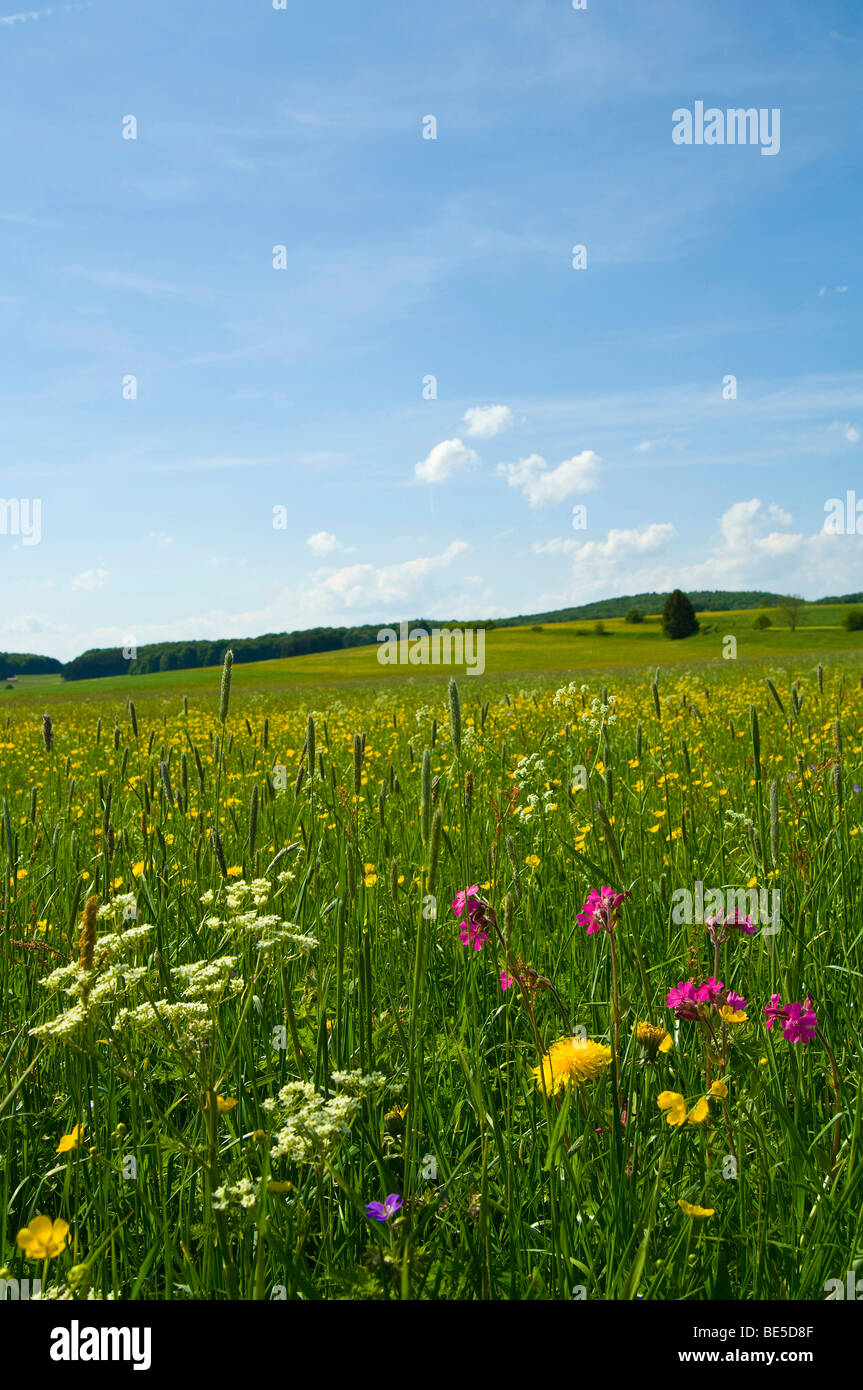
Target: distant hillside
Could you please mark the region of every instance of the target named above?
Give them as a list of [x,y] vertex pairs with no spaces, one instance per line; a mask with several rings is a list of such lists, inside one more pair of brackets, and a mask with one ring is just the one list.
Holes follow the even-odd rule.
[[[500,627],[542,623],[566,622],[594,618],[607,618],[624,616],[631,608],[638,608],[646,614],[660,614],[668,594],[651,592],[601,600],[580,606],[536,614],[522,615],[495,620],[495,626]],[[779,601],[781,595],[760,591],[691,591],[688,595],[696,611],[723,611],[772,607]],[[830,599],[817,602],[843,602],[856,600]]]
[[[399,627],[398,621],[337,628],[319,628],[249,637],[155,643],[138,648],[130,661],[121,648],[91,649],[64,665],[53,658],[24,654],[0,653],[0,675],[62,673],[63,679],[70,681],[222,665],[225,649],[232,648],[236,664],[256,662],[373,645],[382,626]],[[668,594],[651,592],[614,597],[564,609],[470,622],[419,618],[409,621],[410,629],[515,627],[625,616],[634,607],[649,615],[659,615]],[[688,594],[696,612],[773,608],[783,596],[765,591],[693,591]],[[863,592],[814,600],[813,605],[863,603]]]
[[62,671],[63,665],[59,660],[50,657],[31,654],[0,652],[0,679],[10,676],[44,674],[56,673]]

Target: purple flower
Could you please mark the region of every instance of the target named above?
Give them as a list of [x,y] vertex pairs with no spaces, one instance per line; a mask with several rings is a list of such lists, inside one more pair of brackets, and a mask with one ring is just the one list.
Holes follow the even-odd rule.
[[604,886],[598,891],[592,888],[577,918],[578,923],[587,928],[587,934],[594,934],[602,930],[610,932],[616,924],[619,908],[625,898],[632,897],[630,892],[618,893],[610,887]]
[[741,916],[739,910],[735,908],[734,913],[726,917],[719,916],[709,917],[704,921],[713,944],[722,945],[729,939],[731,931],[736,930],[750,936],[756,934],[758,927],[752,923],[750,918]]
[[792,1002],[782,1006],[779,994],[774,994],[765,1010],[767,1017],[766,1027],[770,1029],[775,1021],[782,1022],[783,1037],[790,1042],[811,1042],[816,1035],[818,1023],[809,995],[804,1002]]
[[403,1204],[403,1199],[398,1193],[388,1194],[384,1202],[373,1201],[367,1204],[366,1211],[368,1219],[383,1222],[387,1221],[390,1216],[396,1213]]
[[452,910],[459,916],[467,910],[467,918],[459,921],[460,939],[464,945],[472,946],[478,952],[489,939],[485,930],[486,920],[486,904],[478,895],[478,884],[468,888],[458,891],[451,904]]

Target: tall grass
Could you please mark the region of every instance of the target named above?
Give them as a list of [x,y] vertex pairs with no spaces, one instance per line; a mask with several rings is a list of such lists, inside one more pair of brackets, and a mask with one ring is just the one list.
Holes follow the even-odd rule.
[[[49,1293],[118,1298],[816,1299],[862,1257],[861,1210],[861,756],[863,705],[859,670],[734,670],[616,675],[586,691],[536,680],[524,691],[485,681],[331,693],[311,712],[300,695],[255,694],[212,672],[211,693],[56,702],[46,738],[37,708],[20,698],[0,735],[3,895],[0,940],[0,1261],[14,1277],[38,1272],[15,1238],[39,1213],[70,1222],[68,1248],[40,1266]],[[676,891],[707,886],[780,890],[779,930],[713,944],[703,923],[678,921]],[[666,1007],[670,987],[715,976],[747,1000],[746,1021],[707,1030]],[[548,1047],[572,1030],[609,1050],[610,1064],[589,1081],[552,1093],[536,1072]],[[819,1037],[794,1044],[764,1022],[771,995],[815,1005]],[[613,932],[587,933],[576,919],[592,887],[629,890]],[[462,942],[450,899],[476,883],[488,935],[480,951]],[[692,1110],[722,1080],[728,1097],[711,1096],[705,1122],[669,1126],[656,1098],[672,1091]],[[85,903],[100,903],[92,968],[80,967]],[[638,1044],[635,1024],[668,1029],[675,1045],[662,1052]],[[395,1192],[405,1201],[385,1222],[368,1219],[365,1205]],[[76,961],[53,991],[39,981]],[[59,1140],[81,1126],[81,1142],[58,1153]],[[680,1200],[713,1214],[688,1216]]]

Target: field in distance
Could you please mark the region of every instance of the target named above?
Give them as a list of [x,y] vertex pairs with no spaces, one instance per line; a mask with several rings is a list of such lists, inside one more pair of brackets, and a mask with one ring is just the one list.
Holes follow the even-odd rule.
[[[735,637],[737,660],[779,661],[805,658],[808,653],[815,660],[863,651],[863,633],[846,631],[841,625],[848,605],[811,605],[802,610],[796,632],[780,625],[779,616],[770,614],[772,626],[756,631],[754,610],[698,613],[701,630],[696,636],[672,643],[663,636],[659,616],[648,616],[642,624],[628,624],[621,618],[600,619],[604,633],[597,632],[594,620],[487,630],[485,638],[485,679],[587,673],[613,668],[683,665],[722,662],[725,638]],[[234,666],[234,685],[265,690],[281,687],[331,687],[379,682],[439,680],[442,673],[465,675],[465,666],[382,665],[375,645]],[[64,683],[58,675],[18,677],[13,688],[0,686],[0,696],[12,702],[17,694],[40,698],[135,692],[139,695],[174,690],[212,689],[215,667]]]

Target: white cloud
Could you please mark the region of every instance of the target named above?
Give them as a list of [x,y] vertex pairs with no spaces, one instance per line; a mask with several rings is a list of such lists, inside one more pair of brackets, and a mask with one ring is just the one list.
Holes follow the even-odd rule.
[[[307,600],[326,609],[336,606],[349,609],[362,608],[377,613],[383,611],[381,604],[389,605],[411,598],[417,591],[420,584],[436,573],[447,569],[457,557],[468,549],[466,542],[454,539],[443,553],[380,567],[360,562],[322,575],[305,595]],[[425,591],[422,596],[424,604],[426,597]]]
[[466,445],[458,437],[450,440],[446,440],[433,447],[426,459],[415,464],[415,475],[420,480],[432,484],[442,483],[456,474],[473,467],[477,461],[478,457],[475,451]]
[[520,489],[531,507],[535,509],[547,505],[561,502],[574,494],[591,490],[597,486],[601,458],[591,450],[586,450],[562,462],[555,469],[550,469],[544,458],[535,453],[515,464],[499,464],[497,470],[498,475],[506,477],[509,487]]
[[667,445],[669,441],[666,437],[659,439],[650,439],[644,440],[635,445],[635,451],[641,453],[646,453],[655,448]]
[[475,407],[468,409],[464,416],[464,422],[469,436],[479,438],[491,438],[509,428],[512,423],[512,413],[508,406],[494,405],[493,406]]
[[318,556],[324,557],[334,551],[344,549],[334,534],[323,530],[308,537],[305,544]]
[[635,557],[647,554],[653,554],[665,549],[677,533],[672,523],[652,523],[643,528],[610,529],[604,541],[587,541],[575,548],[576,562],[579,567],[583,564],[624,561],[628,562]]
[[780,507],[776,503],[771,503],[766,510],[771,519],[782,525],[786,526],[791,524],[792,518],[791,514]]
[[174,543],[174,537],[163,531],[149,531],[147,538],[158,548],[163,548]]
[[103,588],[108,578],[108,570],[101,568],[86,570],[71,579],[71,587],[76,590],[93,590]]
[[860,430],[854,425],[848,422],[843,422],[836,420],[831,424],[830,429],[840,430],[847,443],[854,444],[859,443],[861,436]]

